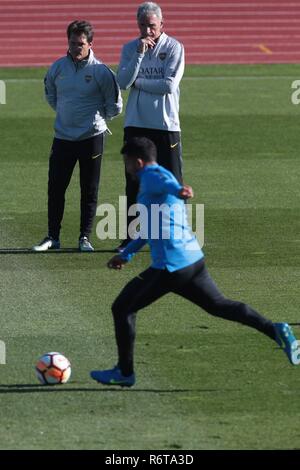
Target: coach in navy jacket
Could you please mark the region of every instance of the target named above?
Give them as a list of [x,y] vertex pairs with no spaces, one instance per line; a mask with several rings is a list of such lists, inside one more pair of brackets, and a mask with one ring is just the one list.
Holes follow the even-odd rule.
[[45,96],[51,107],[56,111],[55,128],[55,134],[49,162],[48,205],[48,234],[40,244],[33,247],[33,251],[43,251],[60,248],[60,242],[59,238],[64,209],[65,193],[70,181],[77,160],[79,159],[81,196],[81,218],[80,222],[79,251],[94,251],[89,239],[97,205],[99,181],[104,142],[104,136],[108,129],[106,122],[122,112],[122,100],[119,87],[114,74],[108,67],[96,59],[92,50],[93,31],[91,24],[85,21],[74,21],[68,27],[67,32],[69,48],[67,55],[53,63],[45,78]]

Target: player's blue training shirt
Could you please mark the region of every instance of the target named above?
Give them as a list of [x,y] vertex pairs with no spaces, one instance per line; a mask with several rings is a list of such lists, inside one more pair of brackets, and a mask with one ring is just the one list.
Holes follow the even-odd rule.
[[166,269],[171,272],[181,269],[194,263],[203,258],[204,256],[196,238],[192,233],[187,221],[187,217],[185,205],[183,199],[179,198],[179,192],[182,188],[172,173],[156,163],[146,166],[138,172],[138,177],[140,181],[140,187],[137,201],[139,205],[138,209],[140,213],[140,229],[139,238],[131,241],[120,256],[124,260],[129,261],[135,253],[147,243],[149,244],[152,258],[152,267],[158,269]]

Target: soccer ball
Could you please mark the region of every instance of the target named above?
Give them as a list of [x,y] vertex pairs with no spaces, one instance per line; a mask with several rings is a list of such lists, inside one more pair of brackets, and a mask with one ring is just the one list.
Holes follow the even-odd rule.
[[58,352],[49,352],[40,357],[38,360],[35,368],[37,377],[40,382],[45,385],[50,385],[61,384],[66,383],[69,379],[71,375],[71,365],[68,359],[64,356]]

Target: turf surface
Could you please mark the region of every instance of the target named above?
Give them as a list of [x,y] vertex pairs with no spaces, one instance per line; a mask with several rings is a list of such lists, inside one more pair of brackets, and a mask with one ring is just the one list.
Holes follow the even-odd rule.
[[[7,365],[0,365],[0,449],[300,449],[299,417],[300,368],[290,366],[284,354],[272,342],[255,331],[211,317],[183,299],[170,295],[162,299],[139,314],[136,353],[137,386],[129,390],[107,389],[89,380],[89,369],[113,366],[116,359],[110,305],[124,284],[150,264],[147,249],[121,272],[109,271],[105,265],[117,243],[113,240],[98,241],[95,230],[92,238],[97,251],[93,254],[80,254],[75,251],[58,253],[34,254],[25,251],[46,234],[47,173],[54,115],[43,100],[43,69],[0,69],[0,78],[6,81],[7,105],[0,105],[1,148],[0,181],[0,250],[1,340],[5,342],[7,350]],[[300,337],[299,309],[300,265],[299,115],[300,107],[291,104],[291,82],[300,77],[300,66],[256,66],[188,67],[182,84],[181,115],[183,136],[185,181],[195,188],[195,203],[205,203],[205,251],[210,272],[226,295],[249,303],[274,321],[287,321],[293,324],[295,333]],[[119,154],[122,138],[122,116],[111,123],[112,136],[108,141],[104,158],[99,202],[117,203],[124,186],[122,165]],[[32,368],[39,355],[50,350],[64,352],[72,363],[72,379],[67,385],[56,387],[39,386]],[[76,248],[79,220],[79,186],[77,169],[68,191],[61,241],[64,248]]]

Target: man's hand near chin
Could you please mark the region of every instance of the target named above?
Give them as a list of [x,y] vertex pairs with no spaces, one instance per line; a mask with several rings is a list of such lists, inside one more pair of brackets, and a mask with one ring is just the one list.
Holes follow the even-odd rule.
[[155,46],[156,45],[155,40],[154,41],[151,37],[147,36],[148,37],[141,38],[138,46],[138,52],[144,54],[147,52],[148,48],[153,49]]

